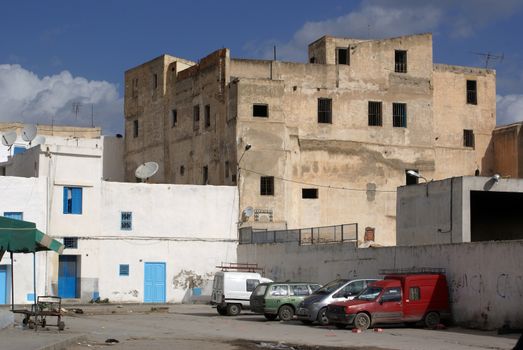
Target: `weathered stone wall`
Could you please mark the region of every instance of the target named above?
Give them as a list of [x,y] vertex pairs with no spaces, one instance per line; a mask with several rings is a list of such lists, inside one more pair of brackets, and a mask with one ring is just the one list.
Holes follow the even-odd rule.
[[302,246],[295,244],[274,244],[238,245],[238,261],[245,263],[256,263],[265,270],[265,275],[275,281],[294,280],[308,280],[324,284],[336,278],[364,278],[378,276],[380,269],[431,267],[445,269],[449,285],[453,320],[456,324],[467,327],[486,329],[495,329],[507,323],[516,328],[523,328],[523,311],[521,304],[523,293],[523,274],[520,267],[520,262],[523,251],[523,241],[468,243],[410,247],[355,248],[353,244],[337,244]]

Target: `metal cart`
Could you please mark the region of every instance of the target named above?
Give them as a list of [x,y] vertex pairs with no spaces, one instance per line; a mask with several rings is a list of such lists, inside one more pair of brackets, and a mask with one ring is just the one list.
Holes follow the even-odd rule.
[[[35,330],[39,327],[53,326],[58,328],[61,332],[65,328],[65,324],[62,320],[63,314],[61,306],[61,298],[56,296],[38,296],[36,304],[31,306],[31,310],[24,309],[12,310],[13,313],[17,313],[24,314],[23,324],[31,328],[35,328]],[[56,317],[56,323],[47,323],[47,317]]]

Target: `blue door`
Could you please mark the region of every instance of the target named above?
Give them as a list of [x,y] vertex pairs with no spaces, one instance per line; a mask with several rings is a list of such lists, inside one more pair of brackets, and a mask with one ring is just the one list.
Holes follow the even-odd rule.
[[7,304],[7,276],[7,265],[0,265],[0,304]]
[[158,263],[146,262],[144,266],[144,302],[149,303],[165,303],[166,300],[165,295],[166,282],[165,263]]
[[76,292],[77,288],[77,256],[72,256],[60,255],[59,258],[59,266],[58,289],[58,295],[63,298],[76,298],[77,296]]

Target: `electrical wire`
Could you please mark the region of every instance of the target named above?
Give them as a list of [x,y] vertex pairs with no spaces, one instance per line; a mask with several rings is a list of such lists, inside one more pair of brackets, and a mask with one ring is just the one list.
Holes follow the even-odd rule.
[[[277,179],[288,182],[317,187],[324,188],[343,190],[351,191],[364,192],[373,192],[392,193],[396,193],[396,190],[388,190],[366,189],[362,189],[350,188],[338,186],[324,185],[311,183],[295,180],[283,178],[284,177],[273,176],[276,180]],[[272,176],[267,174],[244,168],[239,168],[242,170],[253,173],[263,176]]]

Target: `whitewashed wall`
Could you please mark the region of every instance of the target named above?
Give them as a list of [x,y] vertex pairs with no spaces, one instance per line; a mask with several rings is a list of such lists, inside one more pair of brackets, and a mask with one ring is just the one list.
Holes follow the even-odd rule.
[[302,246],[295,244],[274,244],[238,245],[238,260],[243,262],[258,263],[265,271],[267,277],[276,280],[305,280],[325,283],[337,277],[348,278],[378,276],[379,269],[392,268],[434,267],[446,269],[450,292],[454,323],[469,327],[485,329],[495,329],[507,323],[516,328],[523,328],[523,309],[521,305],[523,298],[523,271],[522,267],[523,241],[484,242],[405,247],[357,248],[352,244],[337,244]]

